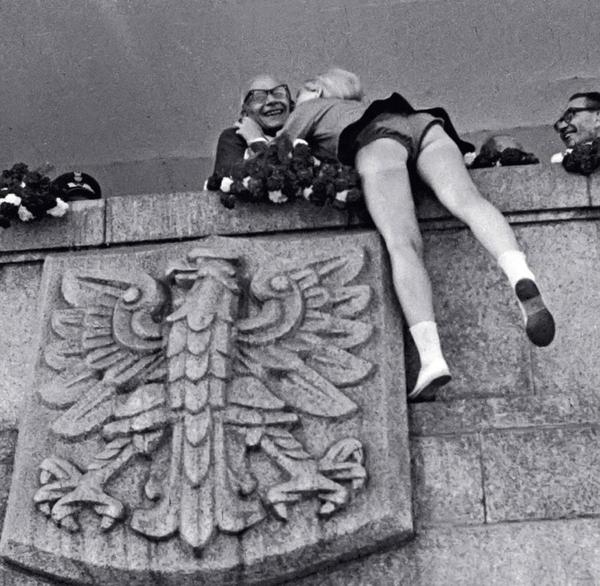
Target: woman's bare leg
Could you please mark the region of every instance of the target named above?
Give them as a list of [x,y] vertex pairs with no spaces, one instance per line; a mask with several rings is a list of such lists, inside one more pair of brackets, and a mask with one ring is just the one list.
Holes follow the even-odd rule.
[[390,257],[394,287],[409,327],[423,321],[434,321],[431,284],[429,277],[423,262],[423,247],[406,165],[408,154],[406,149],[395,140],[384,138],[375,141],[360,149],[356,158],[356,166],[361,176],[368,210],[375,225],[385,242]]
[[450,139],[441,126],[435,125],[428,132],[423,141],[421,151],[417,160],[417,171],[423,179],[432,189],[442,204],[456,217],[464,222],[471,230],[476,238],[498,262],[514,288],[522,310],[526,325],[526,331],[531,341],[538,346],[548,345],[554,337],[554,322],[550,313],[544,305],[533,275],[517,242],[511,227],[500,211],[482,196],[473,182],[464,164],[462,155],[454,142]]
[[500,211],[480,194],[464,164],[462,154],[456,145],[448,136],[440,125],[435,125],[426,133],[417,162],[417,172],[432,189],[442,204],[456,217],[465,223],[471,230],[476,238],[496,260],[505,252],[511,250],[520,250],[512,229]]
[[409,397],[414,398],[422,394],[432,386],[438,386],[450,380],[448,368],[442,354],[433,309],[431,283],[423,261],[423,247],[406,165],[408,154],[407,150],[395,140],[383,138],[375,141],[360,149],[356,158],[356,166],[361,176],[367,207],[375,225],[385,242],[390,258],[394,288],[418,350],[421,361],[421,368],[417,382]]

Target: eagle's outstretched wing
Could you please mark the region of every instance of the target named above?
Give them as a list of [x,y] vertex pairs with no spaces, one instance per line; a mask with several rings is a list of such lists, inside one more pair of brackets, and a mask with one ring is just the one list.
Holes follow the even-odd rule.
[[169,304],[168,294],[163,285],[145,272],[104,271],[100,273],[77,274],[67,271],[62,278],[61,291],[68,308],[54,310],[51,317],[51,328],[55,338],[45,347],[44,358],[49,367],[61,374],[39,389],[39,394],[45,404],[53,408],[67,409],[52,425],[53,431],[61,437],[76,438],[99,428],[112,413],[115,394],[119,391],[131,390],[143,383],[161,381],[166,374],[163,347],[162,321]]
[[374,367],[372,363],[357,356],[354,351],[371,337],[373,325],[359,318],[371,300],[371,287],[365,284],[352,284],[365,265],[365,250],[356,248],[336,255],[331,254],[309,261],[298,262],[294,265],[266,266],[257,271],[250,284],[251,300],[255,314],[237,322],[237,353],[236,370],[238,375],[256,377],[286,404],[297,410],[313,415],[332,418],[352,414],[358,407],[341,389],[358,384],[370,374]]

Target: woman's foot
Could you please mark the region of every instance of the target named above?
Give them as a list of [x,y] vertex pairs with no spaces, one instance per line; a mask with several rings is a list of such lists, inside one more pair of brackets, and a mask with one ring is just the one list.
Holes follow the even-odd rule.
[[527,336],[534,345],[541,347],[549,345],[554,338],[555,332],[555,322],[550,312],[545,305],[540,292],[535,282],[531,279],[524,278],[519,280],[515,286],[515,291],[523,314]]
[[451,379],[450,371],[446,362],[442,357],[421,368],[414,388],[408,395],[408,401],[414,402],[434,401],[436,390],[440,387],[448,383]]

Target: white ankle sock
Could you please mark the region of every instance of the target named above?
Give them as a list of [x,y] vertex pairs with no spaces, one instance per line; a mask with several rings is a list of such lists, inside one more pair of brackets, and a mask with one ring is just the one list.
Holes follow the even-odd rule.
[[438,384],[444,384],[450,380],[450,374],[448,366],[443,356],[442,352],[436,323],[432,321],[420,322],[409,328],[418,351],[421,364],[420,369],[415,386],[409,394],[409,399],[414,400],[432,384],[438,381]]
[[438,360],[443,358],[439,336],[436,323],[432,321],[424,321],[416,324],[409,328],[409,330],[415,342],[419,355],[421,363],[421,369]]
[[514,288],[517,282],[522,279],[530,279],[535,281],[535,276],[528,267],[525,255],[521,250],[510,250],[501,254],[497,260],[498,264],[506,275],[512,287]]

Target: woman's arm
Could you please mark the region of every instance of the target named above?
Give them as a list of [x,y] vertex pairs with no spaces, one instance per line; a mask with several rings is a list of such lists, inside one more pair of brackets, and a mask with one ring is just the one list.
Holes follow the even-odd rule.
[[279,134],[285,134],[292,142],[298,138],[306,140],[309,142],[319,115],[323,112],[323,101],[319,99],[314,99],[298,105],[290,115]]

